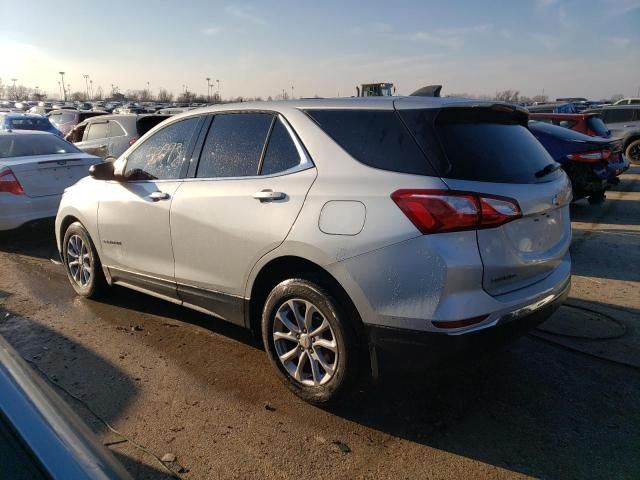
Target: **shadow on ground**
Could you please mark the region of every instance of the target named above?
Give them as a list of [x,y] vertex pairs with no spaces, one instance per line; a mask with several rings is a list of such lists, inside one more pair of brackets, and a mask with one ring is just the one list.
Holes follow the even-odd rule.
[[[111,424],[116,422],[136,395],[138,388],[133,380],[115,365],[67,337],[50,328],[23,316],[14,315],[0,306],[0,333],[20,354],[33,367],[45,374],[45,379],[59,396],[65,400],[72,408],[95,433],[105,432],[105,426],[81,403],[70,395],[81,399],[104,420]],[[116,456],[137,479],[168,479],[172,477],[163,472],[119,452],[113,452]],[[8,293],[0,291],[0,300],[8,297]],[[102,389],[96,386],[109,384],[109,389]]]
[[54,219],[47,219],[29,223],[18,229],[14,230],[0,232],[0,250],[9,253],[15,253],[38,258],[49,259],[58,259],[58,255],[56,247],[54,227]]

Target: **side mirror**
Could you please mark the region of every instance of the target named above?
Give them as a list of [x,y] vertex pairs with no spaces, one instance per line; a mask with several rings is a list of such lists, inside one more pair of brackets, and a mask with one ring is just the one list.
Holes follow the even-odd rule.
[[114,162],[103,162],[98,164],[92,165],[89,169],[89,173],[91,177],[97,180],[116,180],[117,178],[114,171]]

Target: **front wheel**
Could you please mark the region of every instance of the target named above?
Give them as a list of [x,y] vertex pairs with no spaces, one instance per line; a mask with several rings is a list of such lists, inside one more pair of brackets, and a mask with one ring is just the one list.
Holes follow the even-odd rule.
[[105,279],[101,264],[94,246],[90,238],[88,233],[81,223],[75,222],[68,227],[65,233],[63,241],[63,258],[66,271],[69,281],[77,294],[89,298],[96,298],[105,292],[107,287],[107,283]]
[[312,282],[301,279],[290,279],[280,283],[270,293],[263,309],[262,332],[266,351],[280,378],[296,395],[309,402],[316,404],[326,404],[336,400],[352,386],[360,374],[358,341],[352,320],[346,313],[347,309],[343,308],[327,290]]

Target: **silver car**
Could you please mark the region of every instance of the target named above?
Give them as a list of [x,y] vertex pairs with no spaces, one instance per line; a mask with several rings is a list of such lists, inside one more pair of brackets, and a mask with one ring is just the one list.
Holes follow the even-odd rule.
[[564,173],[529,132],[526,112],[510,105],[447,98],[391,97],[383,98],[321,99],[282,102],[230,104],[191,111],[173,117],[149,132],[115,162],[92,167],[92,175],[66,191],[56,219],[57,241],[71,284],[78,294],[91,298],[103,294],[109,285],[121,285],[198,310],[259,333],[276,372],[291,390],[309,402],[324,403],[338,398],[366,374],[376,376],[402,368],[428,368],[440,361],[460,358],[467,349],[486,348],[523,332],[547,318],[567,296],[570,285],[570,185]]
[[0,131],[0,231],[16,229],[30,221],[55,217],[63,190],[88,174],[88,170],[91,165],[103,162],[100,158],[82,152],[72,145],[56,135],[47,132],[27,130]]

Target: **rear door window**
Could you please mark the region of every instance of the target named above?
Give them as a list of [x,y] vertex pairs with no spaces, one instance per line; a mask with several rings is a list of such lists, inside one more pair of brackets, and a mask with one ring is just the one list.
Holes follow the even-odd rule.
[[602,115],[603,119],[606,123],[618,123],[629,122],[634,120],[634,109],[628,108],[613,108],[611,109],[606,109],[602,111]]
[[272,130],[265,155],[263,160],[260,175],[267,175],[279,173],[295,167],[299,165],[301,161],[300,155],[289,133],[282,120],[278,118]]
[[97,122],[95,123],[90,123],[87,129],[85,140],[90,140],[107,138],[109,136],[108,131],[108,122]]
[[523,120],[520,113],[489,108],[476,108],[453,107],[441,109],[437,114],[428,110],[399,110],[400,114],[410,130],[415,133],[418,142],[438,166],[442,177],[463,180],[503,183],[533,183],[554,179],[554,175],[545,176],[543,180],[536,178],[535,174],[548,165],[553,163],[553,159],[522,122]]
[[124,130],[117,122],[113,121],[109,121],[109,136],[112,137],[124,136],[127,134]]
[[202,150],[196,176],[200,178],[215,178],[257,176],[262,154],[273,119],[273,115],[266,113],[234,113],[215,115],[210,128]]
[[356,160],[366,165],[379,169],[403,173],[426,175],[434,175],[435,172],[396,112],[391,110],[307,110],[306,113],[339,145]]

